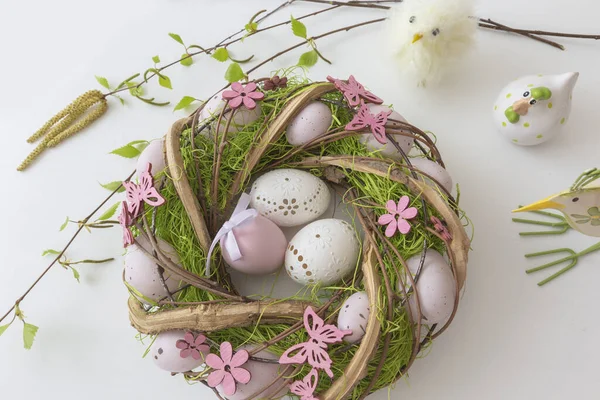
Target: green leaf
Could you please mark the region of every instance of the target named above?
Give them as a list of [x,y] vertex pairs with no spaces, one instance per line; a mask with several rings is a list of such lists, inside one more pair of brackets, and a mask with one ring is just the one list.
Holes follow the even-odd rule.
[[99,84],[108,89],[110,89],[110,86],[106,78],[99,76],[95,76],[96,79]]
[[138,156],[142,152],[135,147],[130,145],[126,145],[124,146],[116,149],[110,152],[110,154],[115,154],[125,158],[134,158]]
[[219,48],[213,53],[212,57],[217,60],[221,62],[224,62],[228,60],[229,56],[228,50],[226,48],[222,47],[220,48]]
[[302,54],[300,57],[297,65],[299,66],[306,67],[310,67],[314,65],[315,65],[318,60],[318,53],[314,50],[312,50]]
[[68,215],[63,223],[60,227],[59,231],[63,231],[67,226],[69,222],[69,218]]
[[121,97],[117,95],[112,95],[114,96],[119,99],[119,100],[124,107],[125,104],[125,100]]
[[80,275],[77,269],[76,269],[72,267],[70,267],[72,271],[74,278],[76,279],[79,284],[80,282]]
[[189,58],[187,53],[186,53],[182,55],[181,58],[180,64],[184,66],[191,66],[193,63],[194,62],[192,57],[190,55]]
[[172,89],[170,78],[165,75],[159,75],[159,82],[160,86],[170,89]]
[[307,33],[306,26],[301,22],[297,20],[292,16],[291,17],[291,23],[292,31],[294,35],[305,39],[307,38]]
[[0,327],[0,336],[6,331],[11,324],[10,322],[9,324],[8,324],[1,326]]
[[156,64],[160,63],[160,58],[157,54],[156,56],[152,57],[153,62]]
[[60,254],[60,252],[56,250],[52,249],[47,249],[43,251],[42,255],[43,257],[47,255],[56,255]]
[[230,83],[235,82],[242,80],[246,76],[238,63],[233,62],[229,66],[226,71],[225,75],[225,79]]
[[104,184],[100,184],[102,187],[112,192],[116,190],[117,190],[117,194],[122,192],[126,190],[125,189],[122,185],[122,181],[114,181]]
[[183,45],[185,44],[180,36],[180,35],[173,33],[169,33],[169,36],[174,40]]
[[39,328],[37,326],[24,322],[23,337],[25,350],[26,349],[30,350],[32,346],[36,335]]
[[175,111],[186,108],[187,107],[197,100],[193,97],[189,96],[184,96],[175,107],[174,110]]
[[247,23],[245,26],[245,30],[249,33],[251,34],[257,31],[258,25],[256,22],[250,22],[252,23]]
[[138,83],[134,82],[126,82],[126,84],[129,88],[129,91],[131,95],[136,97],[139,96],[143,96],[144,94],[144,90],[142,86],[138,86]]
[[118,202],[114,204],[101,215],[97,220],[102,221],[107,220],[113,216],[116,212],[121,202]]

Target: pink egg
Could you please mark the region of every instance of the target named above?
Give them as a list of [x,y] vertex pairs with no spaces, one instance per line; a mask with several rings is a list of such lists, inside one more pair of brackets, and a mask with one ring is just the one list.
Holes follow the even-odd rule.
[[136,175],[139,179],[141,173],[145,171],[148,163],[152,163],[152,168],[151,173],[155,176],[166,168],[166,163],[164,155],[164,137],[150,142],[146,148],[141,153],[138,158],[136,166]]
[[288,142],[293,145],[298,146],[309,142],[313,139],[326,133],[330,126],[333,119],[331,109],[326,104],[316,101],[309,104],[301,110],[287,126],[286,135]]
[[[193,350],[198,342],[193,339],[190,344],[186,339],[186,331],[182,330],[162,332],[156,337],[150,349],[149,354],[157,366],[162,369],[171,372],[186,372],[197,368],[203,364],[205,356],[209,353],[208,346],[204,347],[201,346],[198,352],[194,352]],[[181,340],[184,345],[180,347],[187,347],[189,351],[182,354],[182,349],[177,347],[177,342]],[[194,334],[194,339],[198,338],[198,334]],[[199,359],[196,358],[200,355]]]
[[[376,140],[375,136],[371,133],[359,135],[359,140],[371,151],[379,150],[379,154],[397,161],[403,160],[402,155],[394,145],[388,141],[385,145]],[[406,155],[409,153],[414,143],[413,139],[405,136],[395,135],[394,138]],[[382,105],[369,104],[369,109],[372,114],[377,114],[380,112],[390,111],[390,108]],[[388,119],[393,119],[398,121],[407,122],[405,118],[396,111],[392,111]],[[396,129],[400,129],[400,123],[389,121],[387,125]]]
[[230,267],[243,273],[257,275],[273,273],[283,265],[285,252],[287,245],[287,240],[281,229],[274,223],[260,214],[254,218],[246,221],[233,229],[233,233],[237,241],[242,257],[238,260],[232,260],[231,256],[224,245],[226,238],[222,238],[220,243],[224,260]]
[[[227,132],[232,133],[237,132],[247,125],[257,120],[262,115],[260,102],[256,102],[256,107],[252,110],[242,107],[236,109],[231,123]],[[226,101],[222,99],[222,91],[210,98],[200,113],[200,120],[202,121],[212,117],[218,118],[226,103]],[[230,116],[230,113],[224,115],[220,127],[219,132],[223,132]],[[213,130],[216,129],[216,119],[213,125]],[[208,133],[208,128],[204,130]]]
[[[285,366],[281,366],[277,363],[268,363],[250,360],[241,367],[251,372],[251,380],[246,384],[237,384],[236,394],[229,396],[224,396],[222,386],[218,386],[217,389],[223,398],[230,400],[242,400],[249,399],[251,395],[258,399],[269,398],[280,398],[288,392],[287,385],[276,393],[277,389],[282,386],[283,380],[279,376]],[[267,351],[261,351],[254,356],[262,359],[277,360],[279,357]],[[259,394],[256,393],[277,380],[270,388]],[[244,346],[240,349],[251,350],[252,346]]]
[[[156,301],[168,295],[161,281],[158,268],[154,261],[148,257],[144,251],[136,244],[128,247],[124,260],[125,266],[125,281],[134,288],[146,298]],[[164,254],[172,260],[175,264],[180,264],[180,260],[174,248],[161,239],[158,239],[158,246]],[[166,285],[171,293],[175,291],[179,288],[181,279],[165,271],[163,277]],[[152,247],[144,238],[139,237],[135,239],[147,250],[152,252]],[[147,304],[143,298],[139,299]]]

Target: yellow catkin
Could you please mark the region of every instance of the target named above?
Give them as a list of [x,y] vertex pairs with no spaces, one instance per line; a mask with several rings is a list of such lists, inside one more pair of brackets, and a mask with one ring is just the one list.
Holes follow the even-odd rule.
[[90,98],[85,98],[81,99],[79,103],[73,106],[70,110],[69,114],[49,131],[48,130],[47,136],[52,140],[70,127],[80,117],[85,114],[87,110],[100,100],[100,99],[92,97]]
[[91,112],[86,115],[80,120],[59,134],[48,142],[47,147],[54,147],[59,144],[66,139],[70,137],[90,125],[99,118],[107,111],[108,107],[107,101],[105,99],[101,99],[95,108],[93,108]]

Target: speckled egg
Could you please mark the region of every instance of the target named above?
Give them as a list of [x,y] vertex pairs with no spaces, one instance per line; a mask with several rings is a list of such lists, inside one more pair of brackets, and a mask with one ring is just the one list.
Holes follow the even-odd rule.
[[[429,325],[445,323],[453,312],[456,295],[456,283],[450,267],[442,255],[438,252],[432,249],[428,249],[420,275],[416,285],[419,296],[420,306],[423,317],[423,322]],[[410,258],[406,261],[409,269],[413,274],[417,273],[422,255],[418,254]],[[417,309],[415,296],[411,296],[409,302],[413,316],[417,316]]]
[[141,153],[138,158],[136,165],[136,176],[139,178],[142,172],[144,172],[148,163],[152,165],[151,173],[155,176],[166,168],[166,161],[164,155],[164,137],[150,142],[146,148]]
[[309,104],[299,112],[293,120],[288,124],[286,132],[286,136],[289,143],[296,146],[302,145],[309,142],[313,139],[326,133],[333,121],[331,109],[326,104],[316,101]]
[[360,245],[354,229],[348,222],[338,219],[322,219],[309,224],[296,233],[290,242],[285,257],[285,267],[288,274],[294,281],[306,285],[318,284],[325,285],[330,285],[340,281],[354,270],[357,265]]
[[[410,161],[413,166],[425,174],[430,176],[438,182],[451,194],[453,187],[453,181],[449,173],[442,166],[435,162],[431,160],[424,158],[411,158]],[[436,185],[432,180],[425,176],[423,176],[424,181],[432,185]]]
[[342,305],[338,315],[338,320],[337,325],[339,329],[347,330],[351,330],[352,334],[344,337],[344,341],[348,343],[356,343],[360,341],[366,332],[366,329],[370,313],[370,308],[368,296],[366,292],[357,292],[346,299]]
[[[379,154],[397,161],[404,160],[401,154],[393,144],[389,142],[383,144],[376,140],[375,136],[369,132],[365,134],[359,135],[359,139],[369,150],[374,151],[379,150]],[[407,154],[410,152],[414,143],[413,139],[405,136],[395,135],[395,140],[403,151]],[[385,112],[390,111],[390,108],[382,105],[370,104],[368,106],[372,114],[377,114],[380,112]],[[405,118],[396,111],[392,111],[388,119],[393,119],[398,121],[407,122]],[[398,122],[389,121],[385,126],[398,129],[402,128]]]
[[[181,349],[177,348],[176,344],[180,340],[184,341],[186,331],[182,330],[175,330],[161,333],[156,336],[155,340],[151,346],[149,354],[157,366],[162,369],[171,372],[178,373],[190,371],[201,366],[204,362],[204,356],[197,360],[191,355],[185,358],[181,356]],[[203,351],[203,356],[207,355],[209,351]]]
[[[125,270],[125,281],[145,297],[155,301],[167,296],[168,294],[161,282],[158,267],[136,243],[127,248],[127,252],[124,258]],[[165,255],[171,259],[174,263],[179,264],[180,260],[174,248],[162,239],[158,239],[158,246]],[[163,275],[166,285],[171,292],[177,290],[180,284],[180,278],[173,276],[166,270]],[[142,236],[135,239],[145,249],[152,253],[152,246]],[[146,302],[143,298],[139,300]]]
[[[242,129],[245,125],[249,124],[257,120],[261,115],[261,103],[257,101],[256,106],[252,111],[243,106],[235,110],[234,116],[227,132],[232,133],[237,132]],[[200,120],[206,120],[214,115],[217,119],[227,102],[222,97],[222,92],[220,92],[209,99],[200,113]],[[231,114],[229,113],[223,116],[219,132],[223,132]],[[216,120],[213,125],[213,129],[216,129]]]
[[[277,389],[283,384],[283,379],[277,377],[284,369],[277,363],[268,363],[250,360],[241,367],[251,372],[251,380],[246,384],[237,384],[236,394],[229,396],[224,395],[222,385],[218,386],[217,389],[222,397],[228,400],[245,400],[250,398],[254,395],[252,398],[273,398],[278,399],[285,395],[288,391],[287,385],[276,393]],[[253,356],[257,358],[271,360],[278,360],[279,357],[269,352],[262,350]],[[277,381],[273,386],[258,395],[258,392],[275,381]],[[240,348],[250,351],[254,346],[243,346]]]
[[250,194],[251,198],[251,207],[257,210],[262,215],[269,219],[279,226],[286,227],[302,225],[314,220],[322,215],[328,208],[330,201],[330,190],[322,180],[307,172],[293,169],[279,169],[267,173],[258,178],[253,184]]
[[276,271],[283,265],[284,257],[287,245],[287,240],[283,232],[275,223],[259,214],[257,217],[247,220],[240,225],[234,228],[232,232],[235,237],[242,256],[240,259],[233,261],[225,245],[225,236],[221,239],[220,243],[224,260],[231,268],[247,274],[259,275],[272,273]]

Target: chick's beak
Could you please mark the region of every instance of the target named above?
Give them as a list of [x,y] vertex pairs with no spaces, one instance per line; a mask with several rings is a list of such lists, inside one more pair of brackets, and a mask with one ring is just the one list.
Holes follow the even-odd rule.
[[414,44],[415,43],[423,38],[423,34],[419,33],[418,33],[413,36],[413,38],[412,43]]
[[553,209],[560,210],[565,208],[564,205],[552,200],[556,196],[552,196],[547,198],[531,204],[517,209],[511,212],[521,212],[534,211],[546,209]]

